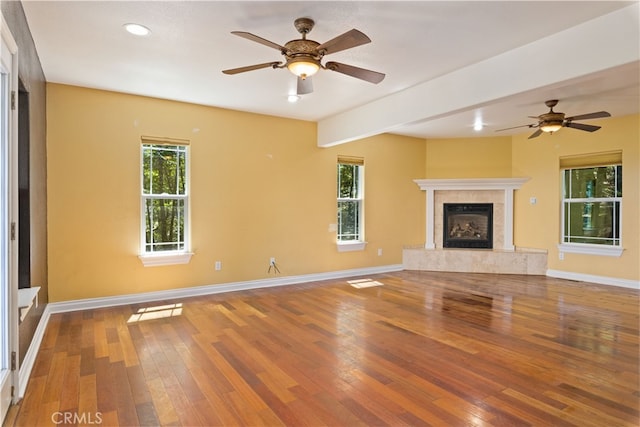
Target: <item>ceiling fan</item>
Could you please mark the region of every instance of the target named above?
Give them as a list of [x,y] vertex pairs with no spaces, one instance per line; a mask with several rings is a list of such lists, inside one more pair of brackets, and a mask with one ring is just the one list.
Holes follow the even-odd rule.
[[311,77],[321,68],[340,73],[376,84],[380,82],[385,78],[385,74],[346,64],[330,61],[324,65],[320,62],[324,56],[372,42],[367,36],[358,30],[353,29],[326,42],[320,43],[306,38],[307,34],[313,29],[315,23],[312,19],[303,17],[295,20],[294,25],[297,31],[301,34],[301,38],[289,41],[283,46],[247,32],[233,30],[233,34],[278,50],[284,57],[284,61],[275,61],[231,69],[223,70],[223,73],[231,75],[270,67],[274,69],[281,68],[286,68],[297,76],[297,94],[301,95],[313,92]]
[[528,137],[528,139],[536,138],[544,132],[551,134],[563,127],[567,127],[590,132],[594,132],[602,127],[600,126],[591,125],[579,123],[573,121],[609,117],[612,115],[605,111],[596,112],[569,117],[565,117],[565,114],[561,112],[554,112],[553,109],[557,104],[559,100],[548,100],[544,104],[551,109],[549,112],[538,116],[530,116],[528,117],[539,119],[537,123],[496,130],[501,131],[523,127],[538,128],[535,132]]

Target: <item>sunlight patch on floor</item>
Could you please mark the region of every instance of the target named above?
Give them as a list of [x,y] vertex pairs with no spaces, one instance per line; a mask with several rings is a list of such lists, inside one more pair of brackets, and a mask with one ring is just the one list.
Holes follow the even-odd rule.
[[384,284],[383,283],[370,279],[356,279],[358,280],[353,280],[347,281],[351,286],[358,289],[378,286],[382,286]]
[[176,303],[174,304],[170,304],[159,306],[140,308],[136,313],[132,314],[126,323],[133,323],[150,320],[179,316],[182,314],[182,303]]

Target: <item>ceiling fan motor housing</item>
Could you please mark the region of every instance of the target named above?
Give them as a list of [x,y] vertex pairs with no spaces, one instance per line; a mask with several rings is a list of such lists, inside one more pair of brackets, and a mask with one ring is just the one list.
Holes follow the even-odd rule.
[[313,40],[299,39],[289,41],[284,45],[285,49],[282,53],[288,58],[303,55],[313,57],[319,60],[321,55],[315,49],[321,44]]
[[563,123],[565,114],[563,113],[550,112],[550,113],[543,114],[539,116],[539,119],[540,123],[547,122],[554,123],[552,122],[556,122]]
[[[294,73],[304,79],[314,74],[321,67],[320,61],[323,55],[315,50],[320,44],[313,40],[299,39],[289,41],[284,45],[285,49],[282,53],[286,59],[286,67]],[[305,67],[298,70],[300,71],[294,71],[300,67]]]
[[546,132],[552,133],[562,127],[563,127],[565,114],[564,113],[551,112],[544,114],[539,116],[539,123],[538,127],[542,130]]

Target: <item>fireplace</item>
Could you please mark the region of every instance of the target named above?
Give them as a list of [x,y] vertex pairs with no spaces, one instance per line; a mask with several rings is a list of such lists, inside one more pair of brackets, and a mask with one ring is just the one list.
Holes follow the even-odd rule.
[[443,203],[443,248],[458,248],[493,249],[493,203]]

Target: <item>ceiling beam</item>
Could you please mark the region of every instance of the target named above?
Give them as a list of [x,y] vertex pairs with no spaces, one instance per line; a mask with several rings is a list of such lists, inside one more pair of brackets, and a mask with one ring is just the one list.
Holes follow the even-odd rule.
[[639,21],[640,5],[637,3],[496,56],[331,117],[318,121],[318,147],[328,147],[386,132],[392,132],[396,127],[441,117],[520,93],[538,89],[624,65],[640,61]]

